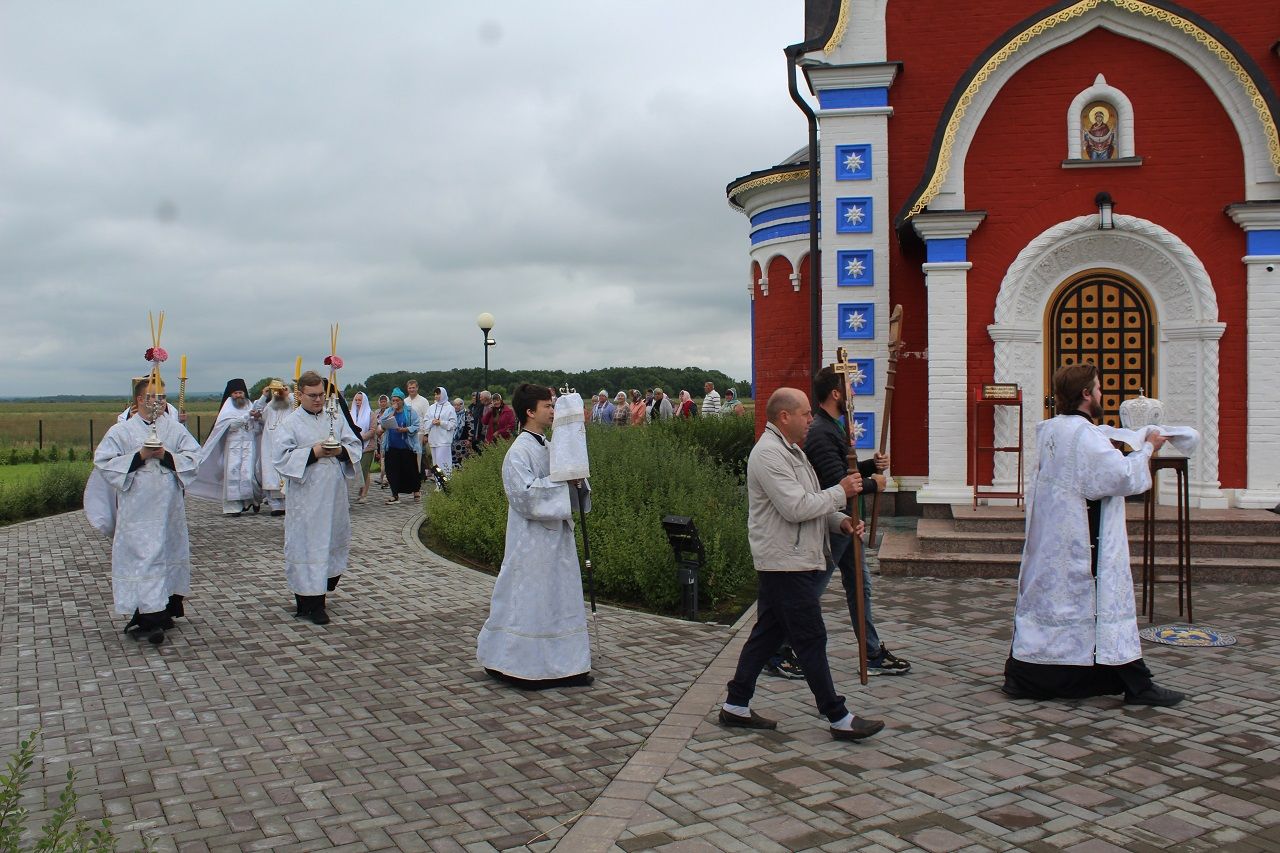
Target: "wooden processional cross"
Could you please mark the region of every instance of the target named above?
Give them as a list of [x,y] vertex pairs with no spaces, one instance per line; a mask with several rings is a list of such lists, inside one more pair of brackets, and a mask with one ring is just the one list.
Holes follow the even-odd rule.
[[[902,305],[895,305],[890,318],[890,334],[884,411],[881,423],[879,453],[883,455],[886,449],[898,353],[901,346]],[[859,667],[860,683],[864,685],[868,683],[863,569],[865,556],[861,547],[855,542],[849,546],[853,549],[855,582],[855,617],[859,648]],[[844,394],[847,431],[849,439],[847,453],[849,471],[857,471],[856,439],[854,431],[853,378],[860,375],[857,365],[849,361],[846,349],[839,347],[833,369],[844,377]],[[868,543],[874,546],[879,507],[880,490],[878,488],[873,497],[871,522]],[[855,498],[849,501],[849,513],[856,526],[860,519],[858,502]]]

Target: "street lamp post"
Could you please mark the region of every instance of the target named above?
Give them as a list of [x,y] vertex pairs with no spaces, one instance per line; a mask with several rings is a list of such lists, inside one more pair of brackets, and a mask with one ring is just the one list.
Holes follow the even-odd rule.
[[484,390],[488,390],[489,384],[489,378],[488,374],[489,366],[489,348],[497,344],[490,336],[490,332],[494,328],[495,322],[493,315],[487,312],[483,312],[478,316],[476,321],[478,326],[481,330],[484,337],[484,367],[483,382]]

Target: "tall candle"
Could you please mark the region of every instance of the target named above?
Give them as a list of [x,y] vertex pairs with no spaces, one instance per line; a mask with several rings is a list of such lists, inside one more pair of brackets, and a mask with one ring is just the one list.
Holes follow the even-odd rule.
[[180,379],[184,379],[187,378],[187,357],[185,354],[180,357]]
[[296,382],[300,378],[302,367],[302,357],[298,356],[295,365],[294,381]]

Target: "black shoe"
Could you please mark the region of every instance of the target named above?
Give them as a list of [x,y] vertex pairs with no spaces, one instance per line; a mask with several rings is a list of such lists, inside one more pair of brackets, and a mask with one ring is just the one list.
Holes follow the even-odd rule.
[[1125,694],[1124,705],[1138,705],[1164,707],[1171,707],[1177,705],[1186,698],[1184,694],[1152,684],[1150,688],[1136,694]]
[[1033,699],[1034,697],[1018,688],[1010,682],[1006,681],[1000,688],[1001,692],[1013,699]]
[[718,721],[722,726],[762,730],[773,730],[777,728],[777,721],[760,716],[751,710],[749,717],[731,713],[721,708],[718,715]]
[[135,630],[128,634],[136,641],[140,642],[145,639],[152,644],[157,645],[163,643],[165,638],[164,629],[158,625],[143,628],[140,624]]
[[305,615],[313,624],[320,625],[325,625],[329,624],[330,620],[324,608],[320,607]]
[[884,722],[880,720],[869,720],[855,716],[851,722],[851,728],[847,730],[833,727],[830,729],[833,739],[844,741],[855,741],[867,738],[881,731],[884,727]]
[[166,611],[169,616],[173,618],[181,618],[185,617],[185,612],[183,602],[184,597],[180,595],[174,594],[169,597]]
[[245,511],[241,511],[232,513],[224,513],[223,516],[226,517],[239,517],[243,515]]
[[879,655],[868,662],[868,675],[905,675],[911,670],[911,664],[907,661],[898,658],[882,645]]
[[260,510],[261,505],[256,503],[252,505],[252,510],[254,514],[258,514]]
[[272,510],[270,513],[271,516],[274,517],[284,516],[287,512],[284,510]]
[[797,659],[792,655],[783,655],[776,663],[772,662],[766,664],[764,670],[767,674],[777,677],[792,680],[803,680],[805,677]]
[[334,591],[338,587],[341,575],[328,577],[327,584],[327,590],[330,592]]

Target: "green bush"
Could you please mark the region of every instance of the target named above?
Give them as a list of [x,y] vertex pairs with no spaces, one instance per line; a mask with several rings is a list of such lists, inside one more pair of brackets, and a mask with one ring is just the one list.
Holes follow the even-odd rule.
[[[59,797],[58,804],[42,827],[33,845],[23,847],[23,837],[27,834],[28,810],[20,805],[24,787],[28,784],[35,761],[36,744],[41,732],[36,731],[23,740],[0,774],[0,853],[15,853],[24,849],[52,853],[108,853],[117,849],[117,842],[111,831],[111,821],[105,817],[96,828],[77,814],[78,796],[74,790],[75,770],[67,770],[66,783]],[[144,849],[154,849],[149,839],[144,839]]]
[[[676,428],[588,429],[588,444],[591,461],[592,509],[587,518],[597,592],[600,598],[662,612],[675,613],[680,601],[674,560],[660,521],[667,514],[692,516],[706,548],[707,562],[699,578],[700,607],[730,615],[754,597],[755,577],[746,534],[747,510],[745,488],[736,473],[707,459],[707,453]],[[470,461],[452,477],[450,494],[432,493],[427,500],[427,530],[431,539],[468,558],[496,569],[502,563],[507,507],[501,483],[501,464],[508,445],[502,442]],[[726,421],[722,428],[736,435],[741,426]],[[712,426],[695,430],[709,443]]]
[[53,445],[50,450],[47,458],[49,462],[56,462],[60,460],[60,452],[57,445]]
[[36,518],[81,507],[85,485],[93,464],[87,461],[76,462],[61,462],[42,465],[35,476],[12,481],[0,482],[0,524],[9,523],[28,518]]
[[[701,451],[745,480],[747,460],[755,441],[754,421],[751,417],[715,417],[675,418],[650,425],[655,428],[667,430],[678,440]],[[591,427],[605,429],[609,427]]]

